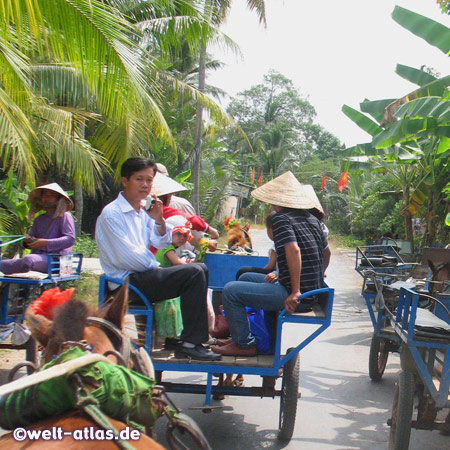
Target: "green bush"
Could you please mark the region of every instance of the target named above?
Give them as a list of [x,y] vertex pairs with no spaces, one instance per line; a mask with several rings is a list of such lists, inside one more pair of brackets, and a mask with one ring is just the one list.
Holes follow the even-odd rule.
[[73,247],[73,253],[82,253],[84,258],[98,258],[98,248],[96,243],[94,239],[88,234],[82,233],[81,236],[77,236],[76,241]]
[[402,221],[401,206],[401,201],[393,196],[387,196],[383,195],[378,192],[370,193],[362,202],[359,209],[352,222],[353,231],[357,236],[366,240],[367,242],[372,239],[383,236],[389,236],[394,238],[404,236],[404,230]]

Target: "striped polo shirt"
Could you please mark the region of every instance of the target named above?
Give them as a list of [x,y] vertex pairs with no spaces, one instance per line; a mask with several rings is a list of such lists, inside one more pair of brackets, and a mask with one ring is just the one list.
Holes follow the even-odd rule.
[[291,290],[291,283],[284,246],[293,242],[297,243],[300,249],[302,262],[300,278],[300,289],[301,293],[322,287],[323,277],[323,251],[328,247],[328,243],[325,237],[319,220],[314,216],[305,210],[283,209],[283,211],[277,213],[273,218],[273,232],[279,270],[279,282],[285,286],[289,293]]

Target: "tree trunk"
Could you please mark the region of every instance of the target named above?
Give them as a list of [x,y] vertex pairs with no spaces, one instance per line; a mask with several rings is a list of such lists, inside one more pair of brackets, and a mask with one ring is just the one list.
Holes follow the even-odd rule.
[[[202,146],[203,116],[203,106],[200,100],[198,101],[195,128],[194,155],[193,169],[192,173],[193,177],[193,205],[198,215],[200,213],[199,208],[199,193],[200,167]],[[198,90],[203,94],[205,90],[206,76],[206,68],[205,64],[206,56],[206,47],[202,41],[200,50],[199,69],[199,79]]]
[[411,246],[411,252],[414,253],[414,240],[412,222],[411,214],[409,210],[409,205],[410,201],[409,194],[409,189],[403,189],[403,216],[405,232],[405,239],[410,242]]
[[81,185],[74,181],[74,192],[75,214],[75,226],[76,236],[80,236],[81,234],[82,219],[83,209],[83,191]]

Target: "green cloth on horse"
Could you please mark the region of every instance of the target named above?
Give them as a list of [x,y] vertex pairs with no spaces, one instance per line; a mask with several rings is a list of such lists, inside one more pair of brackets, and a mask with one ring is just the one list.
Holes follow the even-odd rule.
[[[101,362],[97,362],[75,370],[82,378],[84,385],[92,397],[96,399],[102,412],[108,416],[134,426],[139,425],[147,427],[151,427],[159,415],[152,403],[152,394],[155,381],[126,367]],[[25,426],[35,422],[76,408],[76,390],[69,378],[71,374],[67,374],[18,391],[13,392],[0,398],[0,426],[6,429],[12,429],[18,426]],[[44,366],[42,370],[79,357],[85,354],[80,348],[74,347],[59,355],[56,359]]]

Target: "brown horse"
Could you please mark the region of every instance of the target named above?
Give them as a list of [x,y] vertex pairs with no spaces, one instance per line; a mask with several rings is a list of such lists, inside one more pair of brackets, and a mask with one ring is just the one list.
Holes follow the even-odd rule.
[[[44,347],[43,358],[45,363],[66,348],[68,343],[79,343],[85,341],[91,346],[92,353],[111,354],[107,357],[115,362],[117,352],[112,340],[119,338],[113,331],[121,330],[127,306],[127,284],[125,284],[117,296],[108,306],[106,310],[97,312],[91,321],[88,317],[90,312],[84,303],[77,300],[70,300],[56,310],[53,321],[35,312],[32,307],[27,310],[26,317],[34,338]],[[19,442],[13,439],[12,432],[0,438],[0,446],[12,450],[34,448],[57,449],[90,449],[94,450],[119,448],[119,442],[101,440],[79,440],[66,434],[62,440],[45,441],[41,440],[26,440]],[[35,423],[25,428],[29,430],[52,430],[52,427],[60,427],[65,432],[80,430],[86,427],[90,427],[94,430],[106,431],[80,411],[74,411],[65,414],[61,417],[52,417]],[[165,448],[141,432],[139,439],[127,441],[126,447],[137,449],[161,449]],[[117,431],[123,430],[128,425],[108,417],[109,421]],[[105,330],[101,325],[105,323],[111,324]],[[127,354],[123,358],[129,366]],[[124,343],[119,343],[122,352]]]

